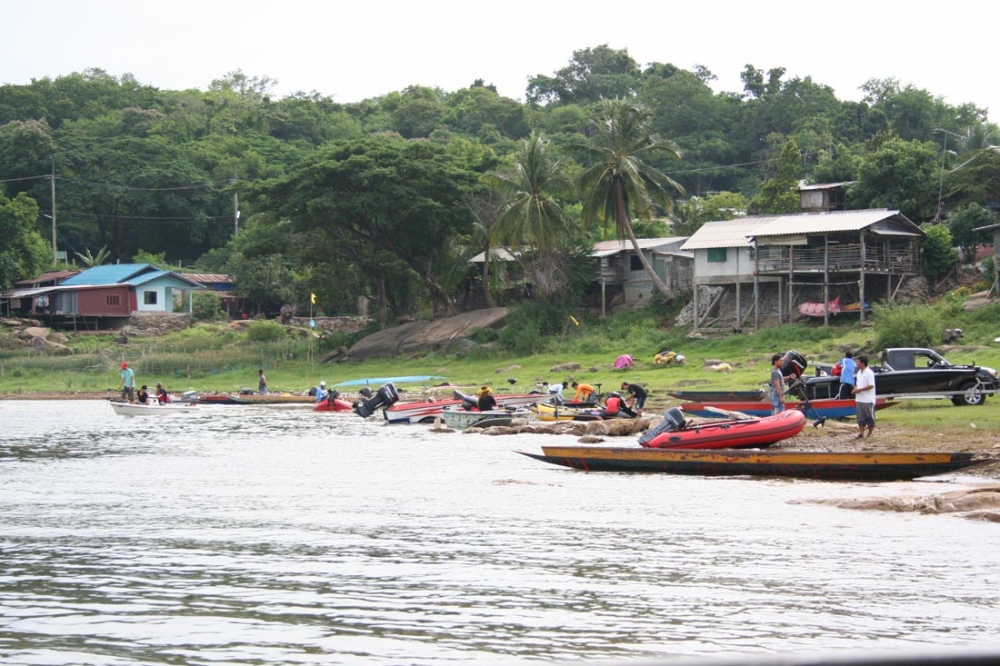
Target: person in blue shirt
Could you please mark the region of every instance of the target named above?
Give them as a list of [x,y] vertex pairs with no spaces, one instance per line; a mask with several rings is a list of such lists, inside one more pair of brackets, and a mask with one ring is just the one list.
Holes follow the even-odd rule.
[[855,376],[857,367],[853,359],[853,352],[847,351],[844,358],[838,363],[841,367],[839,391],[838,396],[839,399],[854,399],[853,391],[855,387]]
[[321,381],[317,390],[315,394],[315,399],[317,403],[321,402],[326,399],[327,395],[327,386],[325,380]]
[[127,400],[131,403],[135,401],[135,376],[134,372],[129,366],[127,362],[121,362],[121,376],[120,389],[122,398]]

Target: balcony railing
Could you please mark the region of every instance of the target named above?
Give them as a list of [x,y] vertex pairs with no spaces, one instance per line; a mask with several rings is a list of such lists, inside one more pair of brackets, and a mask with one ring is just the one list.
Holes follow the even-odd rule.
[[[830,273],[860,271],[862,265],[860,244],[836,244],[829,247],[829,261],[824,258],[824,248],[817,248],[786,246],[770,246],[762,249],[758,264],[760,274],[775,273],[787,273],[791,267],[796,272],[822,272],[826,266]],[[920,269],[919,254],[916,246],[887,247],[883,244],[869,244],[865,248],[864,268],[866,272],[918,273]]]

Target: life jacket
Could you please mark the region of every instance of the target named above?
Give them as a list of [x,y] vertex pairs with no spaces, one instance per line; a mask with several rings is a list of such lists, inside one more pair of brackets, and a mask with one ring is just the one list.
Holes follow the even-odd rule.
[[605,411],[610,414],[616,414],[620,411],[622,404],[622,399],[618,397],[612,396],[607,399],[606,404]]

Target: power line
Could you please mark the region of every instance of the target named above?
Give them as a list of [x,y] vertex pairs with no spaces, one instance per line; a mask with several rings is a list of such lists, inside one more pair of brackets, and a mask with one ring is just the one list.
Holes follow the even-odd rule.
[[228,221],[231,219],[231,215],[213,215],[191,216],[145,216],[110,214],[103,214],[88,212],[60,210],[60,215],[65,216],[70,215],[80,217],[106,218],[132,220],[169,221],[202,220],[224,219]]
[[86,184],[94,186],[133,191],[175,191],[211,188],[213,185],[204,183],[173,187],[151,188],[137,187],[119,184],[105,183],[70,177],[62,176],[57,176],[58,179],[69,182]]

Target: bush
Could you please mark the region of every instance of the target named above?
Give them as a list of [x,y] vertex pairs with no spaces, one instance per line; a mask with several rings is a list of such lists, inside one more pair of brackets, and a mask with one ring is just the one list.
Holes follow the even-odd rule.
[[938,310],[921,304],[893,305],[873,304],[876,335],[876,348],[880,350],[891,347],[930,347],[940,342],[942,327]]
[[559,335],[570,320],[570,309],[540,300],[538,301],[526,301],[517,306],[506,318],[506,324],[499,334],[498,343],[500,347],[521,356],[528,356],[545,350],[549,343],[547,337]]
[[212,321],[221,318],[224,314],[222,307],[222,298],[213,292],[203,291],[198,291],[193,293],[192,298],[192,316],[195,321]]
[[271,342],[280,340],[284,338],[286,334],[285,327],[276,322],[270,321],[258,321],[250,326],[247,333],[249,340],[253,342]]

